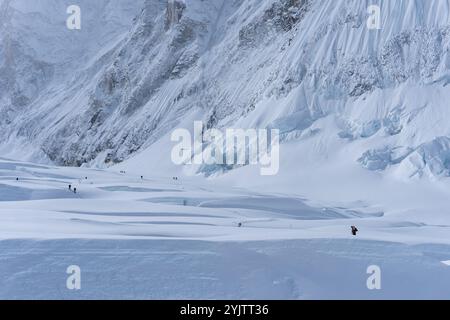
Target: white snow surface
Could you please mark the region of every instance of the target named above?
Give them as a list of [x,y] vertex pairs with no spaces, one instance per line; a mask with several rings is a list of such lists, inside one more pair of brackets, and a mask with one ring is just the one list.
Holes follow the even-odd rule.
[[[450,258],[450,226],[443,213],[432,210],[428,212],[387,212],[363,202],[343,203],[318,202],[288,193],[275,193],[235,187],[196,177],[174,179],[162,175],[140,176],[122,169],[105,170],[46,166],[0,159],[0,299],[180,299],[344,299],[447,298],[450,293],[450,269],[444,262]],[[82,269],[82,288],[78,292],[66,289],[66,267],[77,264]],[[367,290],[367,268],[372,265],[380,266],[382,273],[382,290]],[[356,238],[350,234],[350,225],[357,225],[360,231]],[[68,189],[69,184],[78,189],[76,195]]]
[[[78,0],[82,13],[82,31],[65,29],[66,9],[71,1],[49,0],[0,0],[0,285],[0,298],[124,299],[180,298],[333,299],[450,298],[450,113],[447,105],[450,98],[450,0],[208,0],[172,1],[169,7],[166,0]],[[175,166],[171,160],[170,132],[177,127],[191,130],[196,119],[214,128],[276,128],[281,130],[280,171],[276,176],[260,176],[258,166],[246,166],[227,171],[206,166]],[[366,29],[367,7],[375,2],[381,5],[382,30]],[[80,265],[82,272],[82,290],[66,290],[67,266]],[[368,290],[366,268],[377,264],[382,270],[382,290]],[[361,230],[356,238],[349,233],[352,224]],[[69,184],[78,189],[77,195],[68,190]]]

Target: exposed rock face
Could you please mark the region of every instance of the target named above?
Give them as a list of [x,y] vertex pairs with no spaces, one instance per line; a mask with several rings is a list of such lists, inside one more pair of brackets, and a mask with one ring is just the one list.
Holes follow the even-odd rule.
[[240,46],[257,46],[262,45],[273,36],[275,36],[281,32],[290,32],[306,13],[308,9],[309,1],[307,0],[282,0],[273,3],[270,7],[265,10],[263,14],[247,25],[242,28],[239,33]]
[[167,30],[171,27],[179,22],[181,18],[186,7],[185,1],[183,0],[168,0],[167,4],[166,15],[165,29]]

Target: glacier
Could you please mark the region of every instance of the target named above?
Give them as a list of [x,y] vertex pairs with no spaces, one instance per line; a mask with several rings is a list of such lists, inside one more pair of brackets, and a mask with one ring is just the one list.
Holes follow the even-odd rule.
[[[444,298],[448,295],[449,269],[442,261],[449,261],[450,111],[446,105],[450,98],[450,0],[80,0],[82,30],[66,29],[68,0],[0,0],[0,261],[2,298],[280,298],[290,299],[339,298]],[[202,121],[207,129],[276,129],[280,131],[280,170],[275,176],[261,176],[257,167],[229,165],[174,165],[170,135],[176,127],[191,131],[195,121]],[[88,290],[66,292],[64,267],[77,262],[86,267]],[[386,271],[385,288],[377,292],[366,289],[366,267],[376,264]],[[370,5],[380,6],[380,29],[367,28]],[[108,272],[115,275],[115,282],[102,281],[94,291],[95,280],[107,278]],[[348,234],[350,225],[357,225],[361,232],[357,239]],[[67,191],[67,185],[78,186],[77,196]],[[35,279],[34,286],[26,288],[25,283]]]
[[[448,260],[450,256],[450,239],[448,231],[448,214],[434,209],[428,217],[421,212],[383,212],[381,208],[363,203],[331,203],[319,202],[286,193],[282,194],[232,187],[228,184],[191,177],[181,178],[176,181],[164,175],[142,178],[130,172],[53,166],[14,161],[1,158],[0,166],[0,299],[264,299],[446,299],[450,293],[450,282]],[[69,266],[77,266],[81,271],[81,290],[68,290],[65,283],[69,275],[65,272]],[[369,290],[367,286],[370,266],[379,266],[381,270],[381,290]],[[356,224],[361,232],[356,239],[350,234],[350,226]],[[68,183],[77,188],[76,194],[67,188]]]

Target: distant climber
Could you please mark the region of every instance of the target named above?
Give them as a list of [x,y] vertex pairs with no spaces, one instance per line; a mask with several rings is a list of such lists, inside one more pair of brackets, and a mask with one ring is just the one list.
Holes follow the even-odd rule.
[[144,178],[144,176],[141,176],[141,180],[145,179]]
[[16,181],[19,181],[19,178],[17,176]]
[[72,185],[70,185],[68,186],[69,190],[72,190]]
[[88,177],[85,177],[85,180],[88,180]]
[[77,192],[77,188],[74,188],[73,190],[76,195]]
[[239,228],[242,227],[243,223],[242,225],[242,222],[239,222],[238,225]]
[[353,236],[356,236],[359,231],[356,227],[357,226],[351,226],[351,231]]

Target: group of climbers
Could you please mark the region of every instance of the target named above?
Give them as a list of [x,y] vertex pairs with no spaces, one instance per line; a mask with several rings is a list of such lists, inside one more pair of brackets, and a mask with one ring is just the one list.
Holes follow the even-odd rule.
[[[77,188],[72,186],[73,185],[69,184],[68,189],[75,194],[77,193]],[[144,180],[144,176],[140,175],[142,176],[140,176],[141,180]],[[88,180],[88,178],[86,175],[85,180]],[[121,173],[125,173],[125,171],[121,171]],[[18,181],[19,179],[20,178],[15,179]]]
[[69,185],[69,191],[72,191],[75,195],[77,193],[77,189],[75,186],[72,190],[72,185]]
[[[359,231],[357,227],[355,226],[351,226],[351,232],[353,236],[357,236],[357,234]],[[77,194],[77,188],[72,186],[73,185],[69,184],[68,189],[75,194]],[[237,226],[240,228],[243,227],[243,223],[241,222],[239,222]],[[173,177],[174,182],[175,181],[178,181],[178,177]],[[185,200],[182,204],[186,206],[187,202]],[[144,178],[144,176],[140,176],[142,181]],[[19,179],[17,176],[16,181],[19,181]],[[85,180],[88,180],[88,177],[85,177]],[[123,173],[125,173],[124,171]]]

